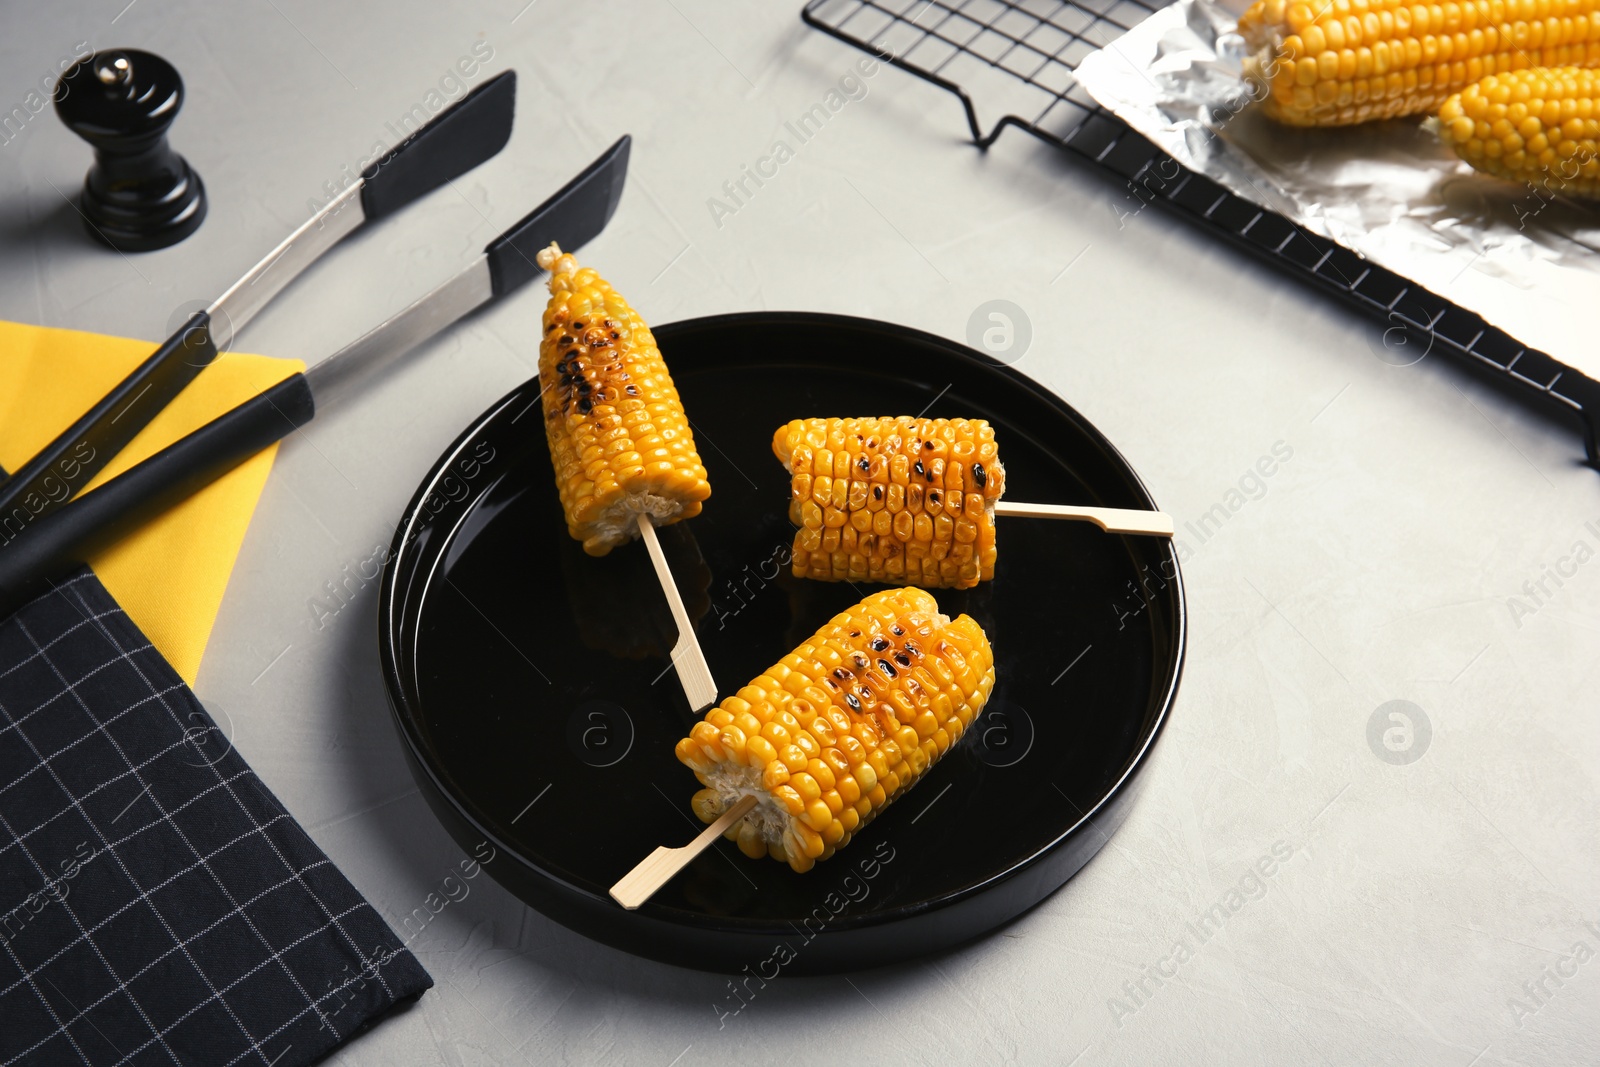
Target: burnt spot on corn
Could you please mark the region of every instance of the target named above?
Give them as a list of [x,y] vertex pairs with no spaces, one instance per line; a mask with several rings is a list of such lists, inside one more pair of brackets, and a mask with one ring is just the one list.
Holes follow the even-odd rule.
[[887,650],[890,646],[890,642],[879,634],[871,640],[870,646],[873,651],[880,652]]
[[930,504],[936,505],[940,503],[940,493],[936,490],[930,490],[927,494],[927,499]]
[[[986,638],[970,619],[945,620],[927,593],[901,587],[870,596],[846,616],[836,617],[781,662],[789,672],[780,683],[767,672],[696,725],[674,750],[705,787],[691,801],[698,819],[709,824],[726,811],[730,792],[741,792],[755,774],[762,819],[740,824],[734,834],[742,853],[754,859],[769,855],[802,872],[847,846],[858,831],[913,785],[972,728],[994,685],[993,655]],[[927,621],[930,647],[947,635],[954,650],[942,669],[923,676],[919,686],[884,655],[865,675],[819,699],[790,698],[793,690],[829,684],[841,655],[847,663],[855,649],[865,650],[897,620],[904,630],[917,633]],[[805,770],[790,770],[781,753],[750,736],[751,718],[769,722],[785,704],[805,732],[790,731],[808,759]],[[739,730],[718,725],[726,719],[738,719]]]
[[908,655],[904,652],[895,652],[893,659],[903,668],[909,668],[911,665],[911,661]]
[[927,472],[925,467],[920,458],[914,465],[912,469],[916,475],[923,477],[927,477]]
[[870,668],[870,662],[866,656],[858,652],[852,656],[852,661],[857,671],[864,671]]
[[986,486],[987,478],[987,473],[982,463],[973,463],[970,469],[973,479],[978,488],[981,489]]
[[869,459],[863,454],[858,460],[857,464],[858,468],[864,472],[869,470]]
[[884,490],[882,485],[873,485],[874,498],[878,500],[882,500],[884,495]]
[[905,630],[896,623],[891,625],[890,632],[898,637],[904,636]]
[[841,681],[848,681],[852,680],[853,676],[850,672],[841,667],[833,670],[833,677]]

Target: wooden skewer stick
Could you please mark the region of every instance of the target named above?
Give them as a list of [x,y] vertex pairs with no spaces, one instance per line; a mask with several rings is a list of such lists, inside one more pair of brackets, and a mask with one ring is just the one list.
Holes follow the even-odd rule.
[[610,889],[610,895],[627,910],[637,909],[667,882],[741,818],[755,807],[758,798],[747,794],[698,835],[690,844],[676,848],[663,846],[657,848]]
[[691,709],[697,714],[716,702],[717,688],[659,541],[654,523],[647,514],[639,514],[637,518],[641,536],[647,547],[659,581],[668,601],[678,632],[678,638],[671,652],[672,663]]
[[1071,506],[1010,502],[1002,500],[995,505],[995,515],[1000,516],[1087,520],[1094,523],[1107,532],[1156,535],[1170,537],[1174,536],[1175,530],[1172,518],[1164,512],[1084,506]]

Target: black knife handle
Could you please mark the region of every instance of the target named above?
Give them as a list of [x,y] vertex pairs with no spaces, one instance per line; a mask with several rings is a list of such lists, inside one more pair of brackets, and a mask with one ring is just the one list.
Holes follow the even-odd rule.
[[158,349],[74,423],[43,448],[0,487],[0,544],[6,544],[63,504],[88,482],[218,355],[209,331],[209,318],[203,310],[192,317]]
[[537,253],[553,241],[570,250],[583,244],[602,229],[614,211],[623,191],[623,181],[589,181],[598,171],[615,168],[618,174],[625,174],[631,146],[631,137],[625,134],[579,175],[514,226],[492,241],[485,249],[490,269],[493,295],[501,297],[531,281],[542,272],[536,263]]
[[54,581],[135,526],[160,513],[309,421],[316,412],[312,394],[304,375],[298,373],[231,410],[51,514],[34,520],[30,534],[0,546],[0,618],[7,617],[35,597],[50,590]]
[[398,210],[498,153],[509,140],[513,122],[516,76],[509,69],[481,85],[451,107],[436,116],[362,172],[363,186],[360,196],[365,220],[373,220]]

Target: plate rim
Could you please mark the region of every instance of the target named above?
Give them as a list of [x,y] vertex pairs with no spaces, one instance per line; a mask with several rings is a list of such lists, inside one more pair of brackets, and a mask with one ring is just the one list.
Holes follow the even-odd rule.
[[[380,587],[377,623],[381,666],[392,717],[413,767],[422,769],[434,791],[473,832],[516,861],[523,872],[592,903],[619,909],[609,896],[575,884],[531,860],[488,828],[440,776],[414,732],[415,709],[407,698],[395,644],[399,624],[395,585],[401,559],[426,503],[463,450],[538,378],[536,374],[493,401],[468,423],[436,459],[405,506],[392,539]],[[961,905],[997,885],[1025,875],[1067,846],[1103,814],[1127,800],[1129,787],[1140,777],[1172,714],[1187,658],[1187,605],[1182,572],[1174,538],[1166,545],[1172,564],[1171,669],[1151,703],[1159,704],[1139,746],[1101,797],[1072,823],[1027,856],[977,882],[930,899],[863,914],[840,914],[828,926],[842,932],[879,928]],[[1155,501],[1137,470],[1097,426],[1054,391],[1005,362],[967,344],[904,324],[840,313],[780,310],[730,312],[678,320],[650,328],[657,341],[694,330],[750,326],[807,325],[892,336],[912,343],[931,344],[996,371],[1045,402],[1073,424],[1114,460],[1144,505],[1155,509]],[[715,916],[649,902],[629,915],[689,930],[712,927],[728,933],[765,935],[774,932],[773,920],[736,916]],[[1027,912],[1063,886],[1105,846],[1103,840],[1071,875],[1016,914]]]

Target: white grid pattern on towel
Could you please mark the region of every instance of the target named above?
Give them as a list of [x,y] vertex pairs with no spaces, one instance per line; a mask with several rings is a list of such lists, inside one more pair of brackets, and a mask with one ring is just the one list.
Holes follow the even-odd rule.
[[[37,997],[56,1030],[4,1062],[21,1063],[60,1037],[66,1042],[58,1051],[89,1064],[90,1058],[72,1028],[82,1022],[94,1027],[90,1012],[123,996],[151,1035],[117,1062],[125,1064],[158,1047],[174,1063],[183,1062],[167,1043],[167,1035],[210,1004],[220,1005],[238,1029],[243,1050],[230,1063],[249,1059],[271,1065],[264,1045],[313,1012],[335,1033],[323,1010],[324,1002],[361,978],[360,974],[317,997],[308,991],[284,958],[292,949],[332,930],[359,959],[363,954],[343,922],[369,905],[363,900],[335,913],[305,876],[331,864],[325,857],[293,863],[266,829],[291,818],[247,768],[236,772],[210,761],[194,769],[202,775],[209,771],[216,781],[191,783],[200,787],[166,804],[158,793],[163,782],[157,762],[190,741],[181,713],[188,710],[181,684],[161,686],[135,657],[153,646],[119,639],[124,631],[107,622],[121,610],[98,611],[74,587],[87,574],[56,585],[54,593],[84,616],[62,631],[36,637],[20,616],[9,623],[32,645],[32,652],[7,666],[6,675],[28,664],[46,667],[59,689],[25,713],[15,714],[0,704],[0,736],[22,742],[32,757],[29,767],[0,789],[0,795],[43,771],[49,778],[36,778],[22,792],[59,790],[65,805],[21,833],[0,815],[0,826],[10,838],[0,845],[0,856],[15,846],[41,878],[50,879],[27,839],[68,816],[81,821],[99,844],[99,852],[113,859],[112,874],[129,898],[88,925],[64,896],[56,904],[75,926],[78,935],[44,961],[26,967],[9,940],[0,938],[20,977],[0,990],[0,1002],[9,995]],[[290,1017],[265,1036],[254,1037],[226,998],[228,993],[267,968],[279,968],[303,1000],[303,1007],[286,1009]],[[131,983],[180,953],[206,988],[180,1015],[160,1027],[151,1021],[129,987]],[[111,980],[111,987],[82,1008],[67,1001],[73,1013],[65,1019],[40,986],[45,969],[79,946],[87,946]],[[181,938],[151,895],[202,870],[228,907],[204,926]],[[94,937],[111,923],[134,908],[147,909],[165,933],[127,976],[120,976]],[[295,884],[322,917],[319,925],[275,949],[246,910]],[[244,971],[215,983],[190,950],[190,945],[237,917],[260,944],[260,955],[247,958]],[[241,902],[212,865],[219,854],[250,839],[263,844],[248,845],[270,865],[274,856],[285,876]],[[133,803],[153,805],[158,816],[113,839],[84,803],[123,778],[139,789]],[[140,854],[129,843],[158,826],[189,851],[192,861],[148,886],[142,885],[126,859]],[[124,715],[156,703],[172,722],[179,740],[132,753],[111,729]],[[52,760],[97,737],[95,751],[122,765],[76,794]],[[241,815],[246,831],[202,855],[177,817],[195,804],[202,804],[190,818],[215,818],[218,804],[229,819]],[[112,715],[77,690],[86,680],[115,666],[132,683],[136,693]],[[46,755],[34,741],[27,720],[53,704],[47,715],[83,717],[86,728]],[[80,654],[67,667],[51,652],[67,635],[88,626],[107,642],[107,658],[89,668],[84,662],[81,639],[67,646]],[[267,800],[268,814],[260,818],[235,788],[243,777]],[[389,982],[380,973],[376,977],[386,994],[394,996]],[[38,720],[59,729],[62,718]],[[68,671],[79,676],[69,682]]]
[[[356,941],[340,923],[328,906],[295,870],[270,836],[263,835],[263,839],[269,846],[286,872],[299,879],[307,894],[351,950],[360,958],[363,952]],[[168,699],[161,694],[132,656],[138,649],[121,650],[121,656],[139,677],[148,691],[148,696],[157,698],[181,734],[187,731],[183,721]],[[249,811],[228,782],[224,781],[220,771],[214,763],[207,766],[243,812],[249,815]],[[93,623],[115,647],[119,647],[114,637],[102,620]],[[386,995],[393,997],[393,990],[380,973],[377,978]],[[311,1010],[316,1011],[320,1021],[327,1023],[316,1006],[319,1000],[309,998]],[[79,608],[87,618],[89,605],[80,598]],[[294,982],[299,989],[299,983],[297,978]]]
[[[221,879],[203,858],[181,826],[162,806],[152,787],[153,783],[147,780],[103,722],[97,718],[89,704],[76,693],[76,683],[69,683],[56,663],[43,648],[19,617],[14,622],[51,669],[66,692],[73,696],[80,710],[94,725],[93,733],[101,733],[115,750],[141,790],[141,795],[146,796],[155,804],[162,817],[161,821],[167,824],[193,854],[230,905],[230,914],[238,914],[267,951],[272,953],[272,947],[248,914],[242,910]],[[174,941],[211,994],[211,998],[220,1002],[235,1025],[264,1063],[269,1063],[257,1039],[251,1035],[230,1004],[222,998],[211,978],[195,959],[186,941],[178,937],[169,920],[149,897],[149,890],[139,884],[119,853],[111,846],[110,839],[91,817],[52,768],[51,775],[101,842],[102,846],[115,860],[136,891],[139,899],[144,902],[169,936]],[[89,617],[88,606],[80,601],[78,606],[87,621],[105,637],[116,654],[91,673],[121,662],[132,663],[130,656],[135,649],[124,649],[109,628]],[[145,1017],[143,1007],[130,995],[128,999],[150,1027],[152,1033],[176,1063],[181,1062],[167,1045],[163,1034]],[[279,960],[285,974],[310,1003],[311,998],[289,968]],[[260,833],[262,829],[252,813],[242,804],[238,804],[239,810],[250,820],[255,832]],[[126,981],[117,976],[108,963],[104,965],[118,985],[119,991],[126,991]],[[104,955],[91,937],[84,931],[83,937],[105,963]],[[43,762],[43,757],[29,740],[28,745]],[[80,930],[84,930],[82,923],[72,914]],[[149,686],[153,694],[155,686]]]
[[[81,736],[44,758],[40,763],[36,764],[17,778],[0,788],[0,795],[18,785],[28,777],[44,768],[47,763],[80,744],[90,739],[95,733],[90,733]],[[126,715],[135,711],[144,704],[149,702],[156,697],[149,697],[131,703],[119,713],[104,720],[102,726],[109,726]],[[138,766],[142,768],[179,745],[187,743],[186,739],[181,739],[173,745],[162,750]],[[106,780],[89,793],[85,794],[81,799],[86,799],[94,792],[126,777],[131,771]],[[19,727],[41,708],[36,709],[14,720],[6,728]],[[54,816],[42,823],[29,833],[36,832],[54,818],[74,809],[70,805]],[[163,692],[171,692],[181,688],[181,684],[166,688]],[[0,847],[0,854],[11,846]]]

